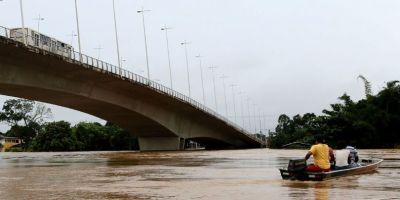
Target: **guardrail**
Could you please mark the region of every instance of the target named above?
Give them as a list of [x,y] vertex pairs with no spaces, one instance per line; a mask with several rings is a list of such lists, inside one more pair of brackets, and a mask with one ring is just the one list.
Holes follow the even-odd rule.
[[[250,138],[262,144],[266,143],[243,128],[239,126],[235,123],[202,104],[193,99],[192,99],[185,95],[165,86],[154,81],[152,81],[142,76],[129,71],[106,62],[97,59],[66,48],[65,45],[63,46],[56,44],[56,46],[44,45],[42,44],[41,37],[35,37],[28,32],[28,34],[25,34],[27,45],[32,47],[37,48],[57,54],[62,56],[67,59],[71,59],[76,62],[87,65],[91,67],[111,73],[123,79],[126,79],[133,82],[142,84],[144,86],[156,91],[170,96],[176,99],[184,102],[189,104],[194,107],[219,119],[226,122],[229,125],[233,127],[242,132]],[[11,30],[5,27],[0,26],[0,36],[4,37],[20,42],[18,38],[11,38]],[[29,44],[36,40],[40,45]],[[68,52],[68,56],[64,55]],[[51,51],[52,48],[55,51]]]

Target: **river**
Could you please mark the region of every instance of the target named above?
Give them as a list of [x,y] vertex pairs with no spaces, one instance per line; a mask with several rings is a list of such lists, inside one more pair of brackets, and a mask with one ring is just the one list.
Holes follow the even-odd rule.
[[345,177],[319,182],[282,181],[277,168],[285,166],[291,157],[303,157],[307,150],[286,150],[254,149],[252,150],[206,151],[160,152],[79,152],[57,153],[0,153],[0,199],[121,199],[179,199],[183,200],[196,199],[228,200],[239,199],[375,199],[400,199],[400,150],[359,150],[360,157],[376,157],[385,159],[378,171],[370,174]]

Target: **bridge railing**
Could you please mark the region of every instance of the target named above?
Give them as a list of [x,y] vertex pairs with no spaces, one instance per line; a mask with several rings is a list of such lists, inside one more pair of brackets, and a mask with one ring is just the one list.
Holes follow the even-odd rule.
[[[166,94],[170,96],[183,102],[188,103],[194,107],[204,112],[214,116],[219,119],[224,121],[231,126],[239,130],[245,134],[249,137],[263,144],[264,143],[261,139],[257,138],[252,134],[227,118],[219,114],[213,110],[191,98],[183,94],[161,84],[150,80],[142,76],[129,71],[111,64],[75,51],[67,48],[65,45],[59,45],[58,43],[54,46],[54,44],[48,43],[49,45],[42,44],[41,37],[35,37],[27,31],[28,33],[25,35],[27,43],[26,45],[32,47],[37,48],[57,54],[62,56],[66,59],[69,59],[79,64],[83,64],[95,70],[107,72],[126,80],[130,81],[134,83],[139,83],[146,87],[147,87],[160,93]],[[19,42],[23,42],[23,37],[17,38],[12,38],[10,33],[10,29],[0,26],[0,36],[8,38]],[[35,43],[35,40],[39,42]]]

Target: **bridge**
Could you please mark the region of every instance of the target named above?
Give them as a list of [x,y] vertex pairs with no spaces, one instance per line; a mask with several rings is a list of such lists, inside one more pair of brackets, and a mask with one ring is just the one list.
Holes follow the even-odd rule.
[[[140,150],[176,150],[183,149],[185,140],[195,141],[210,149],[247,148],[258,148],[265,145],[264,141],[257,138],[252,134],[210,109],[194,100],[176,91],[136,74],[97,59],[79,53],[72,50],[68,55],[56,53],[45,47],[22,42],[10,37],[10,30],[0,26],[0,94],[45,102],[69,108],[93,115],[123,127],[139,139]],[[39,40],[28,34],[24,37]],[[54,48],[63,50],[61,46],[54,46]]]

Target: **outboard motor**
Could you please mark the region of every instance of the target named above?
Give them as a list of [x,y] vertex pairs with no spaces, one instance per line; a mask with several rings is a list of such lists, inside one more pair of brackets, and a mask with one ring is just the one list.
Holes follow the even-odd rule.
[[300,158],[296,159],[290,159],[287,168],[281,168],[280,171],[282,178],[286,180],[306,180],[306,170],[307,166],[306,161],[304,158]]
[[307,166],[306,161],[303,157],[302,159],[293,159],[289,160],[288,168],[287,168],[289,172],[291,172],[296,173],[305,171]]

